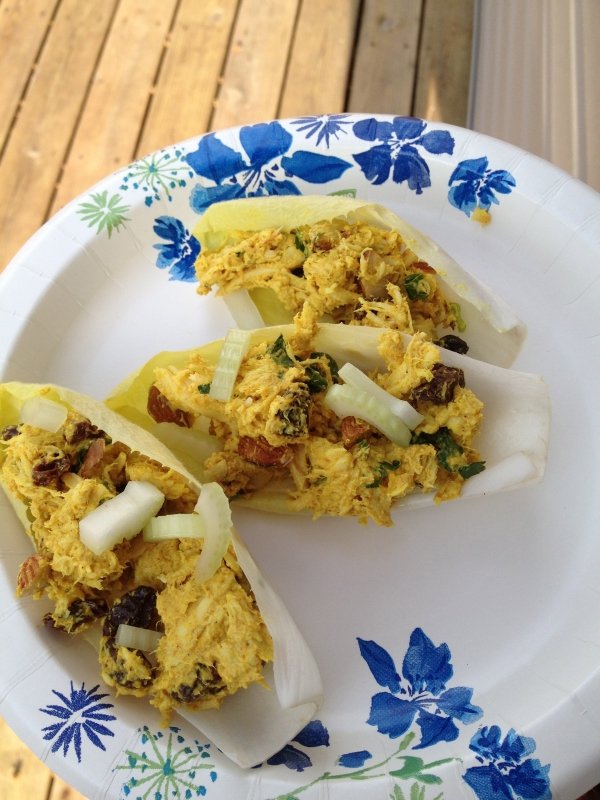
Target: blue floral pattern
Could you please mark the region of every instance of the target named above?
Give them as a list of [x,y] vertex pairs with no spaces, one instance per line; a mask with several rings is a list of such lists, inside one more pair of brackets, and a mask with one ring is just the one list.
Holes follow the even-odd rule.
[[504,194],[509,194],[516,185],[516,180],[509,171],[503,169],[489,170],[487,157],[483,156],[479,158],[463,160],[456,167],[450,176],[448,198],[450,203],[469,217],[477,208],[488,212],[492,203],[499,204],[497,193]]
[[[305,751],[300,749],[289,743],[277,753],[267,760],[267,764],[272,765],[284,764],[287,768],[300,772],[313,765],[310,756]],[[305,747],[312,748],[324,746],[329,747],[329,733],[320,720],[313,720],[294,737],[293,741]]]
[[474,791],[480,800],[550,800],[549,765],[544,765],[537,759],[529,758],[536,749],[535,741],[531,738],[519,735],[511,728],[503,739],[499,726],[482,727],[471,739],[470,746],[481,765],[467,769],[463,777],[465,781]]
[[242,151],[232,148],[214,133],[208,134],[201,139],[196,150],[187,154],[186,160],[197,175],[211,182],[208,186],[198,185],[192,191],[190,198],[191,207],[197,213],[202,213],[214,202],[243,197],[270,195],[302,194],[298,181],[323,185],[338,178],[351,166],[350,162],[334,156],[292,148],[294,138],[279,121],[243,126],[239,134]]
[[[422,119],[410,117],[362,116],[342,113],[301,117],[287,121],[273,121],[240,127],[235,136],[233,132],[205,134],[192,149],[175,148],[162,151],[132,164],[122,179],[120,189],[143,191],[146,206],[161,198],[171,201],[176,190],[186,187],[187,201],[194,215],[202,215],[213,203],[246,197],[273,195],[296,195],[313,191],[352,196],[360,194],[356,187],[365,181],[377,187],[387,183],[404,184],[418,196],[433,184],[428,156],[452,156],[456,147],[452,132],[431,125]],[[487,157],[462,160],[453,170],[449,180],[448,202],[468,216],[488,223],[490,205],[499,203],[498,195],[509,194],[516,184],[514,177],[505,169],[490,169]],[[200,244],[179,217],[163,215],[154,219],[153,230],[163,241],[153,246],[158,252],[156,267],[167,270],[170,280],[195,281],[194,263],[200,251]],[[107,198],[94,198],[79,212],[89,225],[108,232],[126,227],[128,206],[123,205],[117,194],[107,206]],[[338,141],[344,157],[329,152]]]
[[395,184],[407,182],[409,188],[418,194],[431,185],[431,171],[421,151],[433,154],[453,154],[455,140],[447,130],[427,130],[427,123],[421,119],[406,117],[394,117],[391,121],[374,118],[361,119],[353,125],[353,132],[358,139],[374,143],[372,147],[353,156],[367,180],[376,185],[382,184],[391,178]]
[[42,729],[44,740],[54,741],[50,750],[54,753],[62,749],[62,753],[66,758],[72,745],[79,763],[82,758],[83,734],[97,749],[106,750],[102,737],[113,737],[114,733],[105,723],[117,720],[114,715],[107,713],[108,709],[113,708],[112,703],[100,702],[109,695],[97,693],[99,684],[87,691],[83,682],[80,689],[75,689],[71,681],[69,694],[66,695],[56,690],[51,691],[60,700],[60,704],[50,704],[38,710],[58,720]]
[[471,703],[473,690],[465,687],[445,688],[453,673],[448,645],[442,644],[436,647],[421,629],[417,628],[413,632],[402,665],[402,677],[398,674],[394,661],[386,650],[373,641],[358,640],[361,654],[367,663],[377,683],[389,691],[376,693],[372,698],[368,723],[391,738],[398,738],[409,730],[415,720],[421,731],[421,739],[414,749],[429,747],[441,741],[454,741],[460,735],[456,722],[471,724],[482,716],[482,710]]
[[340,114],[301,117],[292,121],[298,132],[305,134],[306,140],[316,135],[316,144],[317,146],[324,142],[326,147],[330,148],[330,137],[338,139],[340,134],[344,136],[347,132],[345,126],[351,125],[351,115],[345,113]]
[[[433,757],[423,758],[420,751],[453,742],[461,736],[461,726],[470,726],[481,719],[484,711],[472,702],[473,689],[463,686],[449,686],[454,674],[450,649],[446,643],[435,644],[420,627],[413,629],[399,669],[389,651],[373,640],[357,638],[358,650],[381,690],[372,695],[366,724],[397,744],[384,758],[374,758],[372,746],[341,751],[330,760],[334,766],[315,776],[311,753],[317,748],[336,748],[329,731],[321,720],[312,720],[290,742],[256,769],[282,768],[308,775],[307,781],[269,800],[297,800],[323,784],[388,779],[392,788],[391,800],[440,800],[444,779],[439,769],[462,759],[438,753]],[[139,729],[138,746],[125,752],[125,761],[113,768],[126,774],[120,793],[121,800],[166,800],[171,797],[185,800],[206,795],[219,776],[210,744],[187,740],[177,726],[153,732],[146,726]],[[533,757],[536,741],[511,729],[504,735],[497,725],[480,726],[471,737],[469,747],[474,752],[476,765],[467,767],[461,778],[479,800],[551,800],[550,766]],[[98,749],[107,750],[101,738],[115,736],[107,724],[117,718],[108,712],[114,705],[103,701],[108,695],[96,693],[99,687],[75,689],[72,682],[69,695],[53,691],[61,702],[39,709],[59,721],[42,729],[43,739],[53,740],[52,750],[67,756],[72,746],[80,763],[84,736]]]
[[[357,639],[360,652],[377,684],[386,690],[372,696],[370,714],[367,723],[389,738],[399,740],[395,750],[383,759],[375,760],[371,750],[364,748],[342,753],[335,762],[339,770],[329,770],[270,800],[295,800],[322,784],[344,781],[368,781],[386,776],[393,781],[392,800],[405,800],[406,796],[427,800],[427,787],[441,787],[443,779],[437,772],[442,767],[459,759],[452,757],[425,759],[415,752],[456,740],[461,733],[457,723],[468,726],[481,719],[484,711],[472,703],[473,689],[462,686],[447,688],[453,676],[450,650],[446,642],[436,646],[421,628],[417,628],[411,633],[400,672],[389,652],[373,640]],[[480,800],[550,800],[549,767],[530,757],[535,749],[534,739],[517,735],[513,729],[503,738],[497,726],[481,727],[472,737],[470,747],[477,755],[478,766],[468,768],[462,777]],[[307,753],[290,744],[266,763],[272,766],[283,765],[300,773],[312,766]],[[330,735],[321,721],[314,721],[294,739],[305,746],[330,746]],[[443,797],[439,792],[431,800]]]
[[170,275],[170,280],[192,281],[196,280],[194,265],[200,250],[200,243],[189,231],[180,220],[170,216],[161,216],[156,219],[153,229],[155,234],[166,242],[153,245],[158,252],[156,266],[160,269],[167,269]]

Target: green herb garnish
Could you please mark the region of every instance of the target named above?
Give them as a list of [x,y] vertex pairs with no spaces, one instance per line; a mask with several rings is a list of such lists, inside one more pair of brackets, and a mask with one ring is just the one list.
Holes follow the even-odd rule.
[[306,364],[305,367],[307,377],[306,382],[311,395],[324,391],[328,388],[328,381],[326,376],[321,368],[318,364]]
[[267,352],[278,365],[288,368],[294,365],[294,361],[288,353],[286,343],[281,333],[275,341],[271,344],[267,350]]
[[429,297],[430,287],[426,279],[422,273],[412,273],[405,277],[404,286],[410,300],[425,300]]
[[211,386],[211,385],[210,381],[209,383],[202,384],[198,386],[198,391],[202,394],[209,394]]
[[389,473],[396,470],[400,467],[400,460],[393,460],[392,462],[384,461],[380,462],[375,468],[374,472],[375,476],[373,481],[369,484],[366,485],[366,488],[377,488],[386,480]]
[[432,444],[436,450],[438,463],[449,472],[456,472],[465,480],[485,470],[485,462],[467,462],[464,456],[464,450],[455,440],[448,428],[443,427],[434,433],[421,433],[412,439],[414,444]]
[[334,359],[328,354],[321,352],[313,352],[303,364],[307,376],[306,381],[310,394],[316,394],[326,390],[329,386],[329,380],[327,372],[322,363],[314,363],[319,359],[324,357],[327,363],[332,383],[339,382],[338,366]]
[[299,232],[296,230],[294,233],[294,242],[297,249],[306,257],[311,253],[307,245],[302,238]]

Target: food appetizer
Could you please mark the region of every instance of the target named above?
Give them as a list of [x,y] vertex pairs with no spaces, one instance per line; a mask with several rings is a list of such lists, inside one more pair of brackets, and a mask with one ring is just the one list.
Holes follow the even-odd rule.
[[395,506],[432,504],[458,497],[514,488],[542,478],[545,465],[550,414],[547,389],[541,377],[500,368],[438,347],[422,331],[411,336],[394,330],[315,322],[305,308],[293,325],[230,331],[225,340],[184,352],[158,354],[107,398],[107,404],[169,442],[189,468],[202,479],[218,483],[233,502],[275,512],[304,512],[313,515],[349,516],[390,526]]
[[426,236],[385,207],[344,196],[279,196],[240,199],[213,204],[201,217],[193,232],[202,246],[195,267],[199,282],[198,293],[206,294],[215,288],[225,299],[238,327],[252,329],[265,325],[289,323],[306,305],[311,307],[321,321],[342,322],[349,325],[391,328],[410,334],[422,332],[445,348],[502,366],[510,366],[521,347],[527,330],[505,303]]
[[312,718],[320,702],[321,688],[318,670],[307,645],[280,599],[270,588],[232,526],[229,503],[218,483],[200,484],[157,439],[90,398],[59,386],[17,383],[0,384],[0,482],[33,544],[34,552],[22,563],[17,580],[17,593],[47,597],[53,606],[42,621],[48,626],[70,635],[96,636],[102,679],[118,694],[148,698],[167,724],[175,711],[180,711],[241,766],[252,766],[278,751]]

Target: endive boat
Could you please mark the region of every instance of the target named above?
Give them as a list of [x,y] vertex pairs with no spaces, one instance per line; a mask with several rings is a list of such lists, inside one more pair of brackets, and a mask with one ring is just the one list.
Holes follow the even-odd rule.
[[165,439],[198,478],[219,482],[235,503],[269,511],[351,516],[389,526],[405,507],[431,505],[446,500],[519,488],[542,478],[546,463],[550,422],[550,400],[543,377],[498,367],[436,346],[422,333],[411,336],[390,330],[325,323],[303,325],[299,317],[296,324],[230,332],[225,339],[187,351],[159,353],[120,385],[107,400],[110,407]]
[[168,722],[173,713],[180,712],[241,767],[255,766],[282,748],[317,713],[322,693],[319,671],[308,646],[280,598],[272,590],[232,525],[228,501],[217,484],[201,484],[157,438],[90,398],[61,386],[15,383],[0,384],[0,482],[32,542],[33,550],[16,575],[17,593],[46,597],[53,605],[43,621],[60,635],[79,635],[97,645],[102,678],[117,693],[147,698]]
[[307,304],[314,308],[322,321],[344,322],[353,326],[389,327],[407,333],[426,332],[433,340],[484,361],[510,367],[518,353],[526,336],[526,327],[502,299],[458,263],[431,238],[385,207],[347,196],[306,195],[257,197],[215,203],[201,216],[193,232],[202,247],[195,266],[201,295],[215,289],[226,301],[239,328],[255,328],[265,325],[288,323]]

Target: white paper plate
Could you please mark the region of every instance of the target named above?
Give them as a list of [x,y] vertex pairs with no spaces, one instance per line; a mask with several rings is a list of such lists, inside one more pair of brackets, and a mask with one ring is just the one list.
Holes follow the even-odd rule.
[[[206,202],[248,194],[348,192],[386,205],[429,234],[467,268],[507,300],[530,330],[515,368],[542,374],[551,389],[553,420],[548,467],[543,483],[520,491],[402,513],[393,529],[364,528],[351,521],[283,518],[237,511],[236,521],[262,569],[283,596],[318,657],[327,697],[318,719],[272,763],[245,772],[236,768],[182,720],[166,731],[145,702],[118,698],[101,686],[92,650],[40,627],[44,602],[14,598],[15,575],[29,546],[4,498],[0,502],[0,637],[0,713],[38,756],[89,798],[210,798],[383,800],[405,798],[576,798],[600,780],[600,484],[600,426],[596,420],[600,387],[600,200],[596,193],[550,165],[507,144],[456,127],[399,118],[365,115],[338,115],[273,122],[210,134],[160,151],[114,174],[69,205],[31,239],[0,278],[1,379],[52,381],[100,397],[156,351],[194,346],[223,335],[232,322],[221,300],[196,295],[192,267],[195,243],[189,233]],[[477,205],[492,212],[486,227],[474,220]]]

